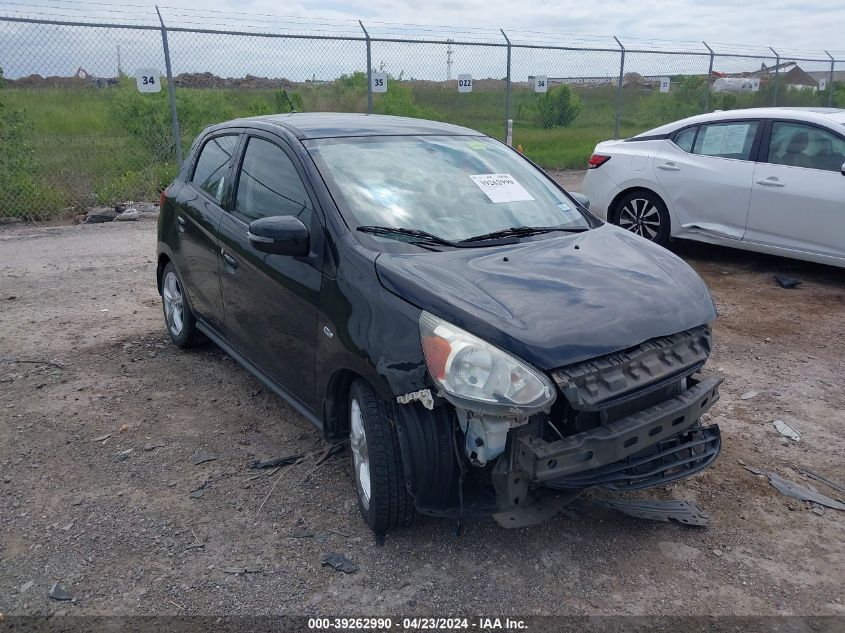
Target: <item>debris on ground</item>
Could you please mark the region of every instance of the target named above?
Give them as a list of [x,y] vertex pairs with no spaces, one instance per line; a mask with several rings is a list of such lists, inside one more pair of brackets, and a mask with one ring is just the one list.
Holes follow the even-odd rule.
[[150,452],[158,448],[162,448],[166,445],[159,443],[149,443],[144,446],[144,451],[146,452]]
[[775,280],[780,287],[786,289],[793,289],[800,285],[803,281],[782,275],[776,274],[774,276]]
[[22,585],[19,589],[19,593],[24,593],[30,589],[34,586],[34,582],[35,581],[31,580]]
[[767,477],[769,481],[778,491],[787,496],[801,500],[811,502],[834,509],[845,511],[845,503],[841,502],[791,481],[785,479],[774,473],[764,471],[748,466],[742,466],[748,471],[758,475],[763,475]]
[[140,212],[136,209],[132,208],[128,208],[113,219],[116,221],[134,221],[138,220],[140,216]]
[[206,462],[217,460],[217,456],[207,451],[202,451],[192,456],[192,462],[194,466],[199,465]]
[[822,483],[823,483],[841,494],[845,495],[845,487],[824,477],[813,471],[799,467],[797,470],[804,475]]
[[110,438],[111,437],[111,433],[109,433],[104,435],[96,437],[91,440],[93,442],[104,442]]
[[324,566],[328,565],[347,574],[355,573],[358,569],[358,565],[342,555],[334,552],[330,552],[322,556],[321,563]]
[[709,515],[693,502],[678,500],[647,500],[625,499],[615,499],[613,500],[602,500],[600,504],[610,509],[638,518],[669,522],[679,522],[687,525],[708,526],[710,522]]
[[113,208],[97,207],[88,212],[84,221],[87,224],[112,222],[117,217],[118,213]]
[[249,467],[252,469],[274,468],[286,465],[291,465],[305,457],[301,454],[295,454],[283,457],[273,458],[265,460],[256,460],[250,463]]
[[791,439],[797,442],[800,441],[800,433],[793,427],[789,424],[781,420],[777,419],[772,422],[775,428],[781,436]]
[[123,451],[118,452],[115,456],[115,461],[119,462],[128,460],[133,451],[132,447]]
[[302,538],[313,538],[315,533],[305,530],[293,530],[286,538],[293,538],[297,539]]
[[48,597],[54,600],[61,601],[68,601],[72,600],[72,596],[65,590],[62,587],[60,587],[58,581],[53,584],[48,593]]
[[190,493],[190,498],[197,499],[201,498],[204,494],[204,488],[200,488],[195,490]]
[[337,442],[329,445],[320,455],[315,461],[315,465],[320,465],[326,461],[330,457],[337,453],[345,446],[345,442]]
[[259,567],[228,566],[223,568],[222,567],[222,572],[230,574],[249,574],[260,573],[264,570]]
[[742,400],[748,400],[753,398],[757,396],[758,392],[754,390],[743,393],[740,398]]

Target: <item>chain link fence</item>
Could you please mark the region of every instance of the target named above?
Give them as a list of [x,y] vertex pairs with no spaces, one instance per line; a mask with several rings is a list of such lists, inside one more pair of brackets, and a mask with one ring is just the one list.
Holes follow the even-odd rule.
[[[409,37],[384,24],[292,33],[184,26],[80,22],[0,16],[0,217],[34,220],[72,216],[89,208],[133,201],[153,201],[174,176],[194,137],[207,125],[239,117],[298,111],[368,112],[435,119],[470,127],[509,142],[546,168],[582,168],[597,141],[632,135],[673,120],[713,110],[775,105],[845,107],[845,53],[808,53],[746,47],[716,50],[705,44],[667,48],[664,42],[629,45],[614,38],[597,38],[564,46],[541,35],[476,30],[468,35],[442,28]],[[146,72],[154,92],[140,92],[141,70]]]

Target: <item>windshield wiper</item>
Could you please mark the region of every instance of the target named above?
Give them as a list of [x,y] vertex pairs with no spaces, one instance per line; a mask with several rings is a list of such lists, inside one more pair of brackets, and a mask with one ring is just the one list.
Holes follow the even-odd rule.
[[[472,243],[473,239],[468,240],[452,241],[422,230],[399,227],[364,225],[366,226],[358,226],[356,230],[366,233],[375,235],[400,238],[399,237],[406,236],[414,239],[407,240],[399,240],[414,244],[419,244],[438,245],[459,248],[474,247],[478,245]],[[496,245],[517,243],[514,239],[503,241],[496,241]],[[510,235],[503,235],[502,238],[512,237]],[[490,238],[490,240],[496,240],[495,236]]]
[[366,225],[357,227],[358,231],[370,234],[382,236],[405,236],[415,238],[414,240],[408,240],[409,243],[425,243],[442,245],[447,246],[459,246],[453,242],[422,230],[399,227],[381,226],[372,226]]
[[559,231],[578,233],[590,230],[585,227],[571,227],[539,226],[535,227],[527,226],[520,226],[495,231],[475,236],[461,240],[462,243],[491,240],[510,237],[521,237]]

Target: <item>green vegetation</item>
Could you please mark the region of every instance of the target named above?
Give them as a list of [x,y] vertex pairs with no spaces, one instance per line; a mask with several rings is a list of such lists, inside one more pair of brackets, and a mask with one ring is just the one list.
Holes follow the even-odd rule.
[[35,175],[39,169],[35,160],[32,142],[33,131],[31,123],[22,111],[7,103],[7,93],[4,89],[3,71],[0,67],[0,216],[26,216],[29,201],[48,206],[55,205],[55,201],[51,200],[50,192],[37,181]]
[[569,127],[576,118],[580,110],[580,101],[567,84],[552,87],[540,96],[537,103],[536,124],[543,128]]
[[[92,86],[35,88],[0,87],[0,216],[45,217],[70,213],[88,206],[143,199],[153,200],[177,173],[167,90],[154,94],[138,94],[133,78],[123,77],[116,86],[98,89]],[[514,83],[510,114],[514,121],[513,141],[533,160],[547,168],[583,168],[596,143],[613,136],[617,86],[556,86],[544,94],[536,94],[527,83]],[[207,125],[234,118],[290,111],[290,102],[299,111],[367,111],[366,74],[359,71],[330,82],[302,82],[287,90],[208,88],[177,88],[176,100],[185,154],[195,136]],[[470,127],[499,138],[504,138],[505,81],[477,78],[471,93],[459,95],[456,86],[444,82],[412,81],[391,77],[387,93],[374,95],[374,112],[439,120]],[[674,76],[669,94],[634,85],[623,88],[620,136],[628,136],[705,110],[706,84],[704,77]],[[728,109],[771,104],[773,86],[767,84],[757,93],[711,93],[710,109]],[[826,105],[828,93],[790,91],[781,86],[778,99],[780,105]],[[845,107],[845,83],[835,84],[835,103]]]

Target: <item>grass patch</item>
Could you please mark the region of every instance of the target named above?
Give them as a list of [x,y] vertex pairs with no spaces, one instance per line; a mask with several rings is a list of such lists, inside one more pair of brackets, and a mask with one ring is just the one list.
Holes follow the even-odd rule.
[[[7,85],[0,91],[1,105],[21,119],[15,138],[27,151],[27,168],[9,177],[0,171],[0,216],[50,217],[93,205],[106,205],[128,200],[154,200],[176,174],[175,145],[172,136],[167,91],[147,96],[136,92],[133,79],[123,78],[118,86],[106,88],[18,88]],[[552,107],[525,84],[513,84],[510,114],[514,121],[513,140],[533,160],[545,168],[584,168],[597,142],[613,137],[616,86],[575,89]],[[437,82],[391,80],[388,93],[374,95],[375,112],[439,120],[469,127],[503,140],[504,135],[505,81],[476,79],[472,93],[459,94],[455,87]],[[207,125],[235,118],[289,111],[288,102],[281,91],[262,89],[179,88],[176,97],[185,154],[197,134]],[[673,78],[669,95],[638,87],[623,88],[620,136],[624,137],[703,111],[705,88],[702,77]],[[326,83],[302,83],[287,92],[297,108],[306,111],[366,111],[366,75],[357,73]],[[771,103],[771,93],[762,89],[758,94],[711,94],[710,109],[727,109]],[[823,95],[780,90],[781,104],[812,105],[827,98]],[[836,84],[835,103],[845,106],[845,84]],[[555,121],[543,120],[552,111]],[[571,106],[570,117],[563,110]]]

